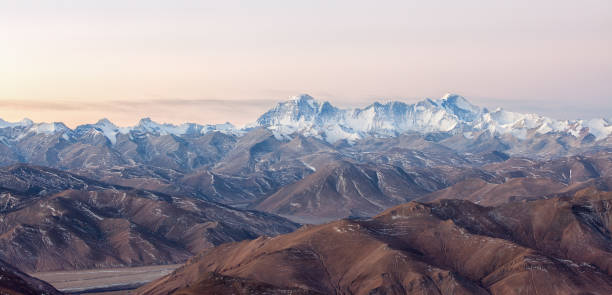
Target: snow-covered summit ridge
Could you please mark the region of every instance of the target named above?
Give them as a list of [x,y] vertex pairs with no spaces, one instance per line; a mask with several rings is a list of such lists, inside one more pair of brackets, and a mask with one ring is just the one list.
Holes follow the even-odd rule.
[[28,136],[40,134],[47,135],[54,135],[59,134],[66,140],[88,134],[100,134],[107,138],[111,144],[115,144],[119,135],[133,133],[155,135],[153,136],[168,135],[182,136],[185,135],[202,135],[211,132],[219,132],[228,134],[239,135],[243,132],[230,123],[208,125],[202,125],[194,123],[187,123],[176,125],[165,123],[158,123],[148,118],[141,119],[137,125],[129,127],[119,127],[106,118],[104,118],[93,124],[84,124],[72,129],[60,122],[46,123],[35,123],[28,119],[17,122],[8,122],[0,119],[0,130],[7,128],[13,130],[12,132],[1,132],[7,134],[2,138],[9,139],[18,140]]
[[462,96],[455,94],[446,94],[438,99],[427,99],[411,104],[402,101],[376,102],[362,108],[338,108],[327,102],[318,100],[307,94],[302,94],[280,103],[260,116],[255,122],[239,129],[230,123],[210,125],[202,125],[194,123],[186,123],[178,125],[156,122],[149,118],[143,118],[133,127],[119,127],[107,119],[102,119],[93,124],[84,124],[72,129],[59,122],[49,123],[36,123],[28,119],[17,122],[8,122],[0,119],[0,137],[4,140],[18,140],[25,137],[38,134],[50,135],[59,134],[66,140],[88,134],[105,136],[114,145],[119,136],[127,134],[161,136],[165,135],[184,136],[197,136],[212,132],[219,132],[238,136],[255,127],[268,128],[277,138],[286,138],[296,133],[319,138],[333,143],[339,140],[353,141],[370,136],[383,137],[395,136],[408,132],[449,132],[463,135],[469,138],[475,132],[487,131],[493,134],[503,135],[510,134],[522,140],[531,134],[544,134],[552,132],[562,132],[577,136],[589,132],[597,139],[603,139],[612,134],[612,119],[570,120],[558,120],[535,114],[511,112],[499,108],[493,111],[474,105]]
[[333,142],[343,139],[351,141],[370,136],[394,136],[407,132],[446,132],[467,133],[477,131],[488,131],[494,134],[511,134],[519,138],[524,138],[531,133],[545,134],[551,132],[564,132],[577,136],[584,131],[588,131],[598,139],[604,138],[612,134],[612,122],[608,119],[576,120],[557,120],[540,115],[511,112],[500,109],[493,111],[473,105],[465,98],[456,94],[446,94],[442,98],[434,100],[428,98],[413,104],[397,101],[382,103],[376,102],[363,108],[338,109],[327,102],[320,102],[308,95],[301,95],[280,103],[259,118],[256,125],[270,129],[277,137],[285,137],[297,132],[305,135],[318,137]]

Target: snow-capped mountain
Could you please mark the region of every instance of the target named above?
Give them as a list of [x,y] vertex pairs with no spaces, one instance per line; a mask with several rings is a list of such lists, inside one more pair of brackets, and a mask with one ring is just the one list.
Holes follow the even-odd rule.
[[280,103],[257,120],[258,125],[272,130],[277,137],[286,137],[296,132],[306,135],[318,137],[332,143],[338,140],[345,139],[352,141],[369,136],[394,136],[409,131],[424,132],[448,132],[465,122],[473,121],[480,116],[483,110],[472,105],[460,96],[448,95],[437,101],[427,99],[415,104],[408,104],[396,101],[383,104],[376,102],[362,109],[339,109],[326,102],[321,103],[308,95],[299,95],[288,101]]
[[444,132],[454,134],[462,134],[469,139],[476,132],[488,132],[494,135],[511,135],[519,139],[525,139],[531,134],[563,133],[578,136],[590,133],[598,140],[608,137],[612,132],[612,120],[603,118],[588,120],[557,120],[536,114],[520,113],[497,109],[493,111],[473,105],[464,97],[454,94],[446,94],[442,98],[434,100],[428,98],[413,104],[397,101],[382,103],[376,102],[363,108],[340,109],[327,102],[319,101],[308,95],[303,94],[280,103],[257,119],[254,123],[240,129],[229,123],[212,125],[202,125],[194,123],[186,123],[178,125],[156,122],[148,118],[141,119],[137,125],[130,127],[118,127],[107,119],[103,119],[94,124],[81,125],[73,130],[58,122],[52,123],[35,123],[28,119],[12,123],[0,119],[0,134],[3,140],[17,140],[30,135],[42,134],[49,135],[61,134],[65,140],[77,138],[84,135],[93,136],[99,134],[107,138],[111,144],[115,144],[120,134],[142,134],[156,136],[170,135],[179,136],[196,136],[214,132],[238,136],[255,127],[262,127],[268,129],[279,139],[288,138],[295,134],[314,137],[333,143],[343,139],[351,142],[371,136],[378,137],[391,137],[408,132],[430,133],[435,132]]
[[46,135],[55,135],[60,134],[64,139],[68,140],[72,138],[100,134],[107,138],[112,144],[116,143],[117,136],[121,134],[128,134],[132,133],[147,134],[156,136],[167,135],[183,136],[184,135],[201,135],[215,131],[227,134],[238,135],[243,132],[230,123],[208,125],[202,125],[194,123],[187,123],[176,125],[165,123],[158,123],[148,118],[141,119],[137,125],[129,127],[119,127],[106,118],[100,120],[93,124],[85,124],[77,126],[75,129],[71,129],[61,122],[45,123],[35,123],[31,120],[26,118],[18,122],[8,122],[0,119],[0,134],[4,133],[4,139],[17,140],[29,135],[43,134]]
[[612,121],[605,119],[562,121],[535,114],[524,114],[497,109],[492,111],[473,105],[463,97],[455,94],[447,94],[438,100],[426,99],[414,104],[395,101],[383,104],[376,102],[362,109],[339,109],[326,102],[320,102],[308,95],[301,95],[279,104],[258,119],[257,125],[270,129],[278,137],[287,137],[296,132],[306,135],[318,137],[332,143],[338,140],[345,139],[352,141],[371,136],[394,136],[410,131],[423,133],[440,132],[463,133],[468,137],[473,132],[488,131],[492,134],[510,134],[520,139],[524,139],[531,133],[545,134],[551,132],[564,132],[577,136],[582,132],[589,132],[599,139],[605,138],[612,133]]
[[482,109],[471,104],[461,96],[453,95],[448,95],[437,101],[427,99],[415,104],[408,104],[396,101],[383,104],[376,102],[362,109],[339,109],[326,102],[322,103],[307,95],[299,95],[288,101],[280,103],[274,108],[263,115],[257,121],[257,125],[270,129],[279,137],[286,136],[294,132],[320,137],[331,143],[342,139],[355,140],[370,136],[394,136],[409,131],[413,131],[425,133],[432,132],[446,132],[451,131],[463,124],[475,121],[487,109]]
[[119,129],[119,132],[125,134],[136,131],[142,133],[158,135],[174,135],[178,136],[187,135],[200,135],[215,131],[228,134],[239,134],[240,132],[235,126],[229,123],[210,125],[203,125],[192,123],[184,123],[179,125],[175,125],[166,123],[161,124],[153,121],[149,118],[145,118],[140,120],[139,124],[131,128],[127,128]]

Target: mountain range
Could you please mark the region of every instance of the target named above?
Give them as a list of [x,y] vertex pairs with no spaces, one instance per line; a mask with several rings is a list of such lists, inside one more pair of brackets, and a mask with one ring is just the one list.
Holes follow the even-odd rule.
[[[304,94],[280,103],[247,126],[183,124],[161,124],[144,118],[134,127],[119,127],[105,119],[71,129],[62,123],[0,122],[0,267],[6,264],[5,286],[15,294],[58,293],[54,288],[18,272],[11,264],[27,272],[62,271],[184,263],[176,272],[137,291],[143,294],[289,294],[401,294],[409,292],[452,294],[505,294],[525,285],[525,292],[542,294],[573,294],[582,291],[605,295],[612,291],[610,267],[610,192],[612,188],[612,128],[609,119],[555,120],[544,116],[487,109],[473,105],[461,96],[448,94],[438,100],[426,99],[412,105],[401,102],[376,103],[361,109],[342,109]],[[559,287],[547,293],[543,282],[550,280]]]
[[408,132],[431,133],[446,133],[472,139],[485,131],[495,136],[511,135],[519,140],[525,140],[533,135],[554,134],[569,134],[577,137],[588,134],[586,141],[598,141],[607,138],[612,132],[612,118],[603,118],[584,120],[558,120],[535,114],[527,114],[508,111],[499,108],[493,111],[472,104],[462,96],[454,94],[447,94],[436,100],[428,99],[412,104],[396,101],[384,103],[376,102],[364,108],[340,109],[327,102],[321,102],[304,93],[279,104],[259,117],[255,122],[239,128],[230,123],[211,125],[202,125],[194,123],[186,123],[179,125],[157,123],[148,118],[141,119],[135,127],[118,127],[107,119],[103,119],[94,124],[81,125],[72,130],[61,122],[49,123],[35,123],[28,119],[17,122],[7,122],[0,119],[0,140],[7,146],[41,135],[49,136],[58,135],[67,145],[94,139],[101,136],[112,146],[121,144],[122,136],[135,143],[142,135],[157,136],[170,135],[178,137],[197,137],[216,132],[239,137],[250,130],[259,127],[267,128],[279,139],[299,134],[322,139],[332,144],[342,141],[352,142],[369,137],[392,137]]
[[[60,123],[35,123],[29,120],[14,123],[0,122],[0,165],[25,164],[59,169],[100,182],[173,196],[181,196],[243,208],[278,214],[300,223],[319,223],[339,218],[372,216],[387,208],[416,199],[431,200],[439,198],[446,192],[461,191],[464,198],[494,204],[517,197],[528,188],[547,194],[562,193],[565,187],[589,181],[598,183],[603,191],[610,175],[607,165],[612,144],[610,119],[560,121],[534,114],[520,114],[499,109],[492,111],[474,105],[459,95],[448,94],[439,99],[426,99],[414,104],[400,102],[376,103],[361,109],[341,109],[306,95],[297,96],[278,104],[251,124],[240,128],[230,124],[206,125],[187,123],[180,125],[160,124],[144,118],[134,127],[118,127],[106,119],[71,129]],[[495,200],[484,200],[489,190],[505,194]],[[0,200],[7,204],[13,201]]]

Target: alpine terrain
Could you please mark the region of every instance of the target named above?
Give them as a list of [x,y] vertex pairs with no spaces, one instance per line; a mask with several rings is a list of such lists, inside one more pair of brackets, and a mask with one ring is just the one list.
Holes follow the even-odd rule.
[[[186,264],[148,285],[151,277],[129,284],[141,294],[596,294],[612,294],[612,233],[610,209],[612,185],[612,118],[559,120],[539,115],[476,106],[460,95],[450,94],[410,104],[399,101],[372,104],[362,108],[341,108],[304,94],[276,104],[252,123],[237,127],[230,123],[211,125],[158,123],[146,117],[132,127],[120,127],[105,119],[71,128],[60,122],[40,123],[25,119],[16,123],[0,120],[0,260],[5,261],[7,294],[59,294],[57,290],[21,272],[54,277],[89,269],[94,273],[134,267],[156,267],[171,272],[165,265]],[[110,282],[103,286],[74,286],[71,290],[116,290],[129,287]]]

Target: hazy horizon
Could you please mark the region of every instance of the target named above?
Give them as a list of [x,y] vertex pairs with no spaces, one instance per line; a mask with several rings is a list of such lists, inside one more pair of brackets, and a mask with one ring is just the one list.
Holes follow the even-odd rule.
[[160,122],[234,123],[238,125],[254,121],[262,112],[293,95],[305,93],[343,107],[362,107],[378,100],[418,101],[426,97],[437,98],[448,92],[461,94],[475,104],[491,108],[500,107],[514,111],[537,113],[559,119],[612,117],[612,2],[600,0],[577,1],[509,1],[501,4],[483,0],[418,2],[388,1],[381,4],[368,1],[316,1],[302,2],[268,1],[249,2],[235,1],[102,1],[83,0],[42,2],[20,1],[3,1],[0,5],[0,117],[12,122],[26,117],[36,121],[61,121],[73,126],[106,117],[122,126],[132,125],[144,116]]
[[[293,98],[293,96],[275,100],[205,100],[157,99],[146,101],[118,101],[79,103],[75,101],[62,101],[46,102],[0,101],[0,110],[13,109],[28,112],[34,116],[0,118],[9,122],[16,122],[25,119],[29,119],[35,122],[61,122],[72,128],[84,124],[95,123],[102,119],[107,119],[121,127],[135,126],[142,118],[149,118],[159,123],[179,124],[184,123],[215,124],[230,123],[239,126],[255,122],[257,118],[280,102]],[[508,111],[545,115],[555,119],[566,120],[600,118],[611,118],[606,116],[594,117],[557,117],[547,114],[546,106],[539,107],[525,102],[516,105],[508,104],[509,108],[494,104],[505,101],[492,99],[481,99],[479,104],[469,97],[464,97],[471,103],[480,107],[484,107],[492,111],[499,107]],[[360,101],[356,103],[339,103],[320,97],[313,97],[321,102],[326,101],[337,107],[344,108],[364,108],[376,102],[384,103],[392,101],[398,101],[410,104],[429,98],[436,100],[444,95],[418,98],[375,99]],[[49,114],[71,113],[75,114],[65,120],[60,119],[40,120],[36,118],[49,116]],[[205,117],[199,117],[199,112],[211,107],[215,108],[215,116]],[[237,113],[240,114],[239,120],[232,121],[224,118],[230,118]],[[571,110],[576,113],[583,111],[579,108]],[[102,114],[102,117],[92,117],[91,114]],[[42,116],[36,116],[40,112]]]

